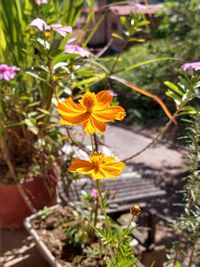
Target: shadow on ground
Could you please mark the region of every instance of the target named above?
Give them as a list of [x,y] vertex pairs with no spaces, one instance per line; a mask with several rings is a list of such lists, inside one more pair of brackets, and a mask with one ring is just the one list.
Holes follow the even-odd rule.
[[31,237],[27,234],[26,230],[22,229],[12,230],[8,230],[0,229],[0,266],[3,267],[49,267],[49,266],[43,259],[40,255],[36,248],[34,243]]

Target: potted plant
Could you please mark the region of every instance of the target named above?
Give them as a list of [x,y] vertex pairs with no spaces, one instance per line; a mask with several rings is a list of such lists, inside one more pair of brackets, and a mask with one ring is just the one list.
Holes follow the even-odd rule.
[[[53,87],[52,72],[50,64],[50,58],[41,37],[44,32],[38,33],[37,37],[34,29],[30,24],[33,17],[40,12],[44,15],[49,12],[43,7],[36,6],[39,2],[21,0],[9,2],[3,0],[0,8],[1,20],[0,19],[1,28],[0,33],[1,37],[0,52],[1,56],[0,73],[0,180],[0,227],[20,226],[26,216],[45,206],[50,206],[55,203],[57,198],[56,187],[57,181],[55,164],[55,159],[58,155],[58,148],[54,145],[54,141],[60,136],[58,129],[50,119],[50,111],[53,109],[52,100],[55,95],[53,91]],[[53,9],[54,3],[50,3],[49,8]],[[59,33],[55,38],[59,42]],[[56,15],[53,12],[52,17]]]
[[[81,210],[72,204],[65,206],[57,205],[50,208],[46,208],[38,213],[26,218],[24,223],[25,227],[34,240],[41,254],[48,263],[53,267],[72,266],[80,266],[84,267],[101,266],[103,267],[108,266],[106,257],[111,257],[115,251],[111,244],[109,249],[105,250],[106,242],[111,243],[115,240],[110,240],[108,237],[104,239],[104,245],[100,244],[100,232],[98,236],[94,231],[92,220],[93,218],[92,209],[96,207],[94,191],[90,193],[84,193],[84,196],[82,200]],[[119,225],[113,222],[112,223],[112,227],[113,235],[116,239],[116,233],[118,234],[118,238],[126,236],[127,240],[124,240],[124,246],[121,244],[122,249],[124,249],[124,264],[129,263],[129,265],[120,265],[123,266],[133,266],[142,267],[143,265],[138,261],[134,255],[134,249],[130,245],[131,238],[130,235],[132,228],[129,224],[126,229],[121,229]],[[98,228],[105,227],[104,217],[100,212],[97,218],[98,224]],[[130,259],[126,261],[126,257]],[[115,243],[117,244],[117,239]]]
[[[56,181],[54,157],[56,153],[55,147],[51,144],[47,144],[47,139],[44,138],[48,131],[49,138],[53,133],[44,125],[42,125],[42,120],[40,119],[41,126],[38,126],[36,118],[42,114],[35,112],[33,106],[40,100],[34,98],[35,90],[24,88],[29,86],[27,81],[22,78],[23,75],[18,67],[1,64],[0,67],[1,90],[0,95],[0,166],[1,170],[0,175],[0,226],[5,227],[16,226],[21,224],[25,216],[47,205],[48,206],[54,204],[56,200]],[[18,77],[14,77],[17,71],[19,73]]]

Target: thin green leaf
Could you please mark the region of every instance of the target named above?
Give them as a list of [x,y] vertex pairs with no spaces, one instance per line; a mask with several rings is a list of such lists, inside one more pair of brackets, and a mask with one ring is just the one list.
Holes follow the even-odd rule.
[[112,33],[112,37],[119,39],[124,41],[124,38],[123,37],[116,33]]
[[179,86],[177,86],[173,83],[169,81],[166,81],[163,83],[173,91],[178,94],[178,95],[182,97],[183,93],[184,92],[181,92],[179,88],[177,87]]
[[72,88],[75,88],[79,86],[83,86],[91,84],[91,83],[99,81],[105,78],[106,76],[106,74],[96,74],[95,76],[81,81],[79,82],[74,83],[72,84]]

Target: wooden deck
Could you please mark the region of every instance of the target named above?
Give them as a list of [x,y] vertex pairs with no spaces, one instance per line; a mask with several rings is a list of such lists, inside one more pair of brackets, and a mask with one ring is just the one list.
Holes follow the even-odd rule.
[[[143,202],[147,201],[152,198],[161,196],[165,195],[165,191],[156,186],[152,179],[146,179],[142,178],[135,172],[123,173],[119,178],[101,180],[102,192],[107,193],[108,201],[107,199],[108,207],[107,213],[111,216],[129,211],[131,205],[142,201]],[[94,181],[88,178],[84,178],[73,182],[70,186],[65,188],[63,193],[65,200],[75,201],[80,200],[80,193],[82,189],[89,192],[95,187]]]

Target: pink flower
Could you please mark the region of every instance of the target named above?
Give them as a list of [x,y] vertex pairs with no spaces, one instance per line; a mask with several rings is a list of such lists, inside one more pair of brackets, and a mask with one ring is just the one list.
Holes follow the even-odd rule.
[[36,26],[40,31],[47,30],[53,30],[57,32],[63,36],[64,37],[65,37],[67,32],[71,33],[72,31],[72,27],[70,26],[63,26],[60,24],[53,24],[49,25],[43,20],[39,18],[37,18],[33,20],[30,25],[32,26]]
[[194,71],[200,70],[200,62],[189,62],[191,63],[187,63],[181,66],[181,68],[185,71],[196,70]]
[[49,3],[48,2],[48,0],[35,0],[35,3],[40,6],[40,5],[45,4]]
[[51,27],[49,28],[59,33],[64,37],[66,36],[66,32],[71,33],[72,31],[72,27],[70,26],[63,26],[60,24],[53,24],[49,25]]
[[36,26],[40,31],[46,30],[50,30],[50,26],[46,24],[47,23],[43,20],[39,18],[37,18],[33,20],[30,25],[32,26]]
[[89,52],[80,46],[78,45],[71,44],[67,44],[65,47],[65,48],[64,52],[67,53],[74,54],[78,54],[82,56],[83,57],[87,57],[89,56]]
[[111,96],[114,97],[118,95],[118,94],[114,92],[114,91],[110,89],[111,90],[108,90]]
[[9,66],[5,64],[0,64],[0,79],[3,79],[9,81],[13,79],[14,79],[15,75],[16,75],[16,71],[18,71],[21,69],[15,66]]
[[94,187],[91,192],[91,196],[95,199],[97,199],[98,195],[98,193],[96,189]]

